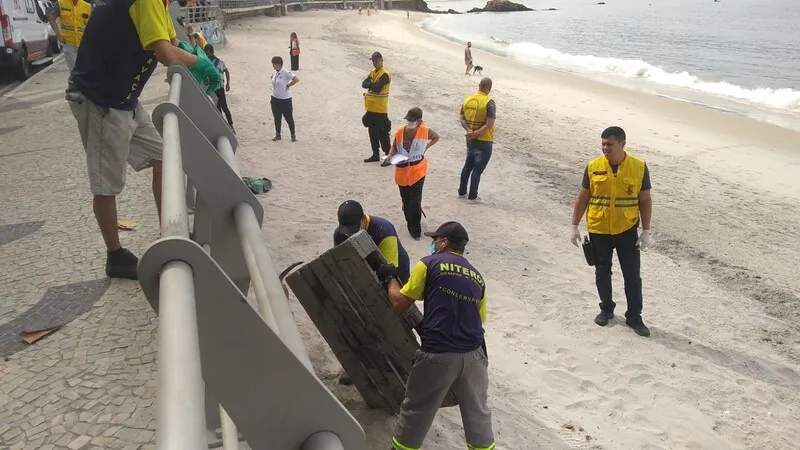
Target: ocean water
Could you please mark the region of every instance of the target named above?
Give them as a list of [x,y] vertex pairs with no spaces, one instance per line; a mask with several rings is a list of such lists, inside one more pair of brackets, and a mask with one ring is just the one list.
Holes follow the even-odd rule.
[[[746,115],[783,126],[800,129],[800,0],[604,0],[606,5],[598,5],[598,0],[522,0],[518,2],[539,10],[534,12],[437,15],[420,24],[424,30],[458,42],[472,41],[475,47],[502,55],[530,65],[575,73],[619,85]],[[428,1],[432,9],[465,11],[486,2],[473,0]],[[484,74],[491,76],[491,68],[487,66]],[[555,7],[558,11],[542,11]]]

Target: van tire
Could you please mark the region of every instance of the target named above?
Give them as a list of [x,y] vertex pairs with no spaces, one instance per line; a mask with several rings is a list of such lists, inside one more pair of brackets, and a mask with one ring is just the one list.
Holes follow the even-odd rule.
[[20,50],[18,56],[14,70],[15,76],[18,80],[24,81],[30,78],[31,72],[31,65],[28,59],[27,49],[23,46]]

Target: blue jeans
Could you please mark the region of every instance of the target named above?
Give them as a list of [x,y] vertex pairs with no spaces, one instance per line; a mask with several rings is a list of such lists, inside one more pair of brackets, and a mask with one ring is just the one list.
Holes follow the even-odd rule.
[[469,181],[469,192],[468,199],[474,199],[478,197],[478,189],[481,176],[487,165],[492,155],[492,142],[481,141],[477,140],[471,140],[467,142],[467,153],[465,163],[461,173],[460,183],[458,191],[459,196],[467,195],[467,186]]

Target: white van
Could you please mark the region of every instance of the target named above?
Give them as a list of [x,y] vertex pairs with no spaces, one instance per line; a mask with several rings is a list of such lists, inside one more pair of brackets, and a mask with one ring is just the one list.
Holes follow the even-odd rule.
[[38,0],[0,0],[0,30],[2,34],[0,38],[0,70],[12,70],[16,78],[23,80],[27,79],[31,74],[31,65],[50,62],[54,53],[58,52],[59,48],[54,32],[50,29],[46,15],[46,9],[51,4]]

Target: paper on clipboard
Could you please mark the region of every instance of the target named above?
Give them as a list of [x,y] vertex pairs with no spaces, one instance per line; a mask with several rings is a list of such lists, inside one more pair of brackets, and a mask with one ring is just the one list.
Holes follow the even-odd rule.
[[389,162],[394,165],[395,165],[408,161],[409,159],[407,156],[399,154],[394,154],[389,158]]

